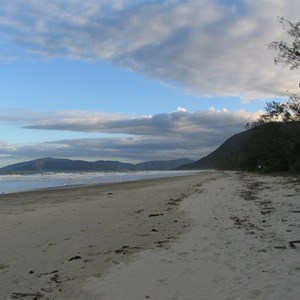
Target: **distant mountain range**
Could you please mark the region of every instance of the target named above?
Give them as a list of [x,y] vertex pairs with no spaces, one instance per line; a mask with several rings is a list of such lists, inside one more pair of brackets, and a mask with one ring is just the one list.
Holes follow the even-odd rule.
[[101,160],[93,162],[78,160],[51,158],[43,158],[15,164],[0,168],[0,173],[11,173],[18,172],[22,173],[46,172],[97,171],[128,171],[151,170],[199,170],[216,169],[239,170],[257,170],[257,167],[269,172],[276,171],[293,171],[300,172],[300,122],[276,122],[267,124],[234,135],[228,139],[214,151],[208,155],[196,161],[185,158],[173,160],[153,161],[145,162],[136,164],[124,163],[117,161],[105,161]]
[[181,165],[188,164],[193,162],[193,160],[185,158],[173,160],[163,161],[152,161],[135,164],[128,163],[124,163],[117,161],[108,161],[98,160],[100,161],[91,162],[80,160],[75,160],[55,158],[41,158],[25,162],[9,165],[0,169],[0,173],[28,172],[60,172],[85,171],[89,172],[104,171],[131,171],[154,170],[171,170],[176,168]]

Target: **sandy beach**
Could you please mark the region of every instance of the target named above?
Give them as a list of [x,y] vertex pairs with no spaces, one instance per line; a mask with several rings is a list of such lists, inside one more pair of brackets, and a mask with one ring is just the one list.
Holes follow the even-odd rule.
[[234,299],[299,299],[300,263],[299,257],[300,253],[300,179],[296,177],[269,176],[239,172],[207,172],[192,176],[97,186],[49,190],[0,195],[0,299],[97,300],[130,300],[153,299],[161,300]]

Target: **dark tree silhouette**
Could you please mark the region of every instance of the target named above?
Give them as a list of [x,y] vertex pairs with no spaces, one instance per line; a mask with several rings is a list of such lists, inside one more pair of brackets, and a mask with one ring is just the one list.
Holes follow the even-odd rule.
[[[274,101],[266,103],[265,112],[254,122],[245,126],[248,131],[247,135],[239,150],[232,153],[220,161],[220,168],[230,169],[253,170],[257,170],[269,172],[278,171],[293,171],[300,172],[300,96],[290,93],[288,101],[283,103]],[[282,17],[279,21],[292,39],[290,44],[283,41],[274,41],[269,44],[269,48],[278,51],[278,56],[274,58],[275,64],[282,64],[289,67],[291,70],[296,69],[300,66],[300,22],[294,23],[287,20]]]
[[300,121],[300,96],[293,94],[291,94],[288,101],[284,103],[274,101],[266,103],[265,113],[261,115],[256,121],[250,124],[246,124],[245,128],[248,130],[255,127],[260,126],[266,123],[273,122],[283,122]]
[[296,69],[300,66],[300,22],[296,22],[294,23],[287,20],[282,16],[279,20],[283,27],[283,29],[286,29],[287,34],[294,40],[290,43],[282,41],[274,41],[269,44],[269,48],[278,51],[278,56],[274,58],[275,64],[283,64],[289,66],[291,70]]
[[[284,17],[280,17],[279,21],[286,30],[287,34],[292,38],[292,42],[290,44],[286,42],[282,41],[274,41],[269,44],[269,48],[278,51],[278,56],[274,58],[275,65],[281,63],[281,64],[289,66],[291,70],[296,69],[300,66],[300,22],[296,22],[294,23],[285,19]],[[279,122],[300,121],[300,97],[295,94],[290,94],[289,99],[286,103],[282,103],[274,101],[266,103],[266,107],[265,108],[266,112],[259,117],[257,121],[256,121],[251,124],[247,123],[245,127],[247,130],[270,122]]]

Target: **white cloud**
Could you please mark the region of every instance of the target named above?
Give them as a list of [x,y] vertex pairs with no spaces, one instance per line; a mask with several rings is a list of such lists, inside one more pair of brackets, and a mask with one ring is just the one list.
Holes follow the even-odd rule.
[[[19,125],[25,128],[45,130],[61,130],[82,132],[84,137],[85,132],[94,132],[112,134],[106,138],[95,138],[67,139],[42,143],[34,145],[9,145],[0,142],[0,155],[8,155],[12,158],[16,159],[20,157],[32,158],[48,156],[61,157],[86,157],[98,159],[103,158],[130,160],[138,160],[169,159],[183,157],[190,157],[194,159],[198,159],[212,151],[227,138],[234,134],[243,130],[246,123],[254,121],[260,112],[252,113],[242,111],[230,112],[226,110],[218,111],[212,109],[208,111],[198,111],[191,113],[184,111],[147,116],[141,116],[111,115],[100,113],[68,111],[47,112],[43,113],[20,111],[5,111],[0,117],[1,121]],[[122,134],[121,138],[114,134]]]
[[107,114],[99,112],[77,111],[32,112],[21,110],[4,110],[0,111],[1,123],[17,124],[23,128],[33,129],[48,130],[107,133],[114,134],[128,134],[142,136],[165,136],[182,134],[189,135],[193,135],[202,132],[211,132],[216,128],[223,127],[223,133],[226,132],[226,127],[237,126],[236,130],[239,131],[248,122],[253,122],[262,112],[247,112],[242,110],[231,112],[226,109],[220,110],[216,110],[212,107],[207,111],[198,111],[191,113],[187,112],[183,107],[179,107],[174,113],[164,113],[150,116],[139,116],[115,114]]
[[7,143],[3,141],[0,141],[0,155],[3,154],[11,154],[15,151],[17,150],[15,146],[10,145]]
[[187,112],[187,110],[183,107],[177,107],[176,112]]
[[[201,96],[226,96],[231,95],[241,97],[243,101],[249,101],[254,98],[264,98],[274,95],[285,95],[287,89],[291,92],[298,91],[298,74],[273,65],[273,52],[267,50],[267,44],[273,40],[285,39],[286,35],[276,20],[277,16],[283,16],[292,21],[299,21],[300,2],[281,0],[237,0],[233,1],[213,0],[176,0],[154,1],[130,0],[54,0],[50,1],[30,0],[1,0],[0,19],[0,61],[10,61],[26,55],[34,59],[63,57],[71,59],[96,60],[105,60],[144,74],[150,77],[163,81],[165,85],[178,84],[186,91]],[[80,111],[58,111],[42,113],[2,109],[0,113],[0,121],[30,129],[75,131],[83,134],[87,132],[112,134],[112,138],[62,140],[42,143],[30,146],[12,145],[0,142],[0,155],[24,157],[58,156],[114,157],[139,160],[174,158],[189,156],[196,159],[208,153],[222,143],[228,137],[237,132],[242,131],[245,124],[256,119],[260,112],[250,113],[243,111],[231,112],[225,109],[219,111],[213,108],[207,111],[188,112],[184,107],[179,107],[173,113],[139,116]],[[117,138],[115,134],[125,134],[127,137]]]
[[[0,16],[0,36],[4,42],[14,44],[18,49],[22,48],[28,53],[41,55],[48,58],[65,56],[74,59],[108,60],[162,81],[177,83],[184,89],[198,95],[241,96],[245,101],[255,98],[268,97],[274,95],[285,95],[287,90],[293,92],[297,90],[298,77],[296,72],[272,66],[275,53],[267,50],[267,44],[273,40],[284,39],[285,35],[276,20],[277,16],[284,16],[293,21],[297,21],[300,8],[300,2],[281,0],[240,0],[234,1],[206,0],[126,1],[89,0],[85,1],[74,0],[70,1],[57,0],[45,2],[34,0],[2,0]],[[0,52],[0,56],[9,58],[9,54]]]

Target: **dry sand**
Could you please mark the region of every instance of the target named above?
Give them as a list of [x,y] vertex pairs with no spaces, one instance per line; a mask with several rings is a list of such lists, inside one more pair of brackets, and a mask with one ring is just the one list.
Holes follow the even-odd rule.
[[209,172],[195,176],[69,189],[63,189],[5,195],[1,195],[0,206],[0,299],[26,299],[85,300],[96,299],[131,300],[154,299],[160,300],[235,299],[300,299],[300,293],[300,193],[300,178],[286,177],[275,177],[236,172]]

